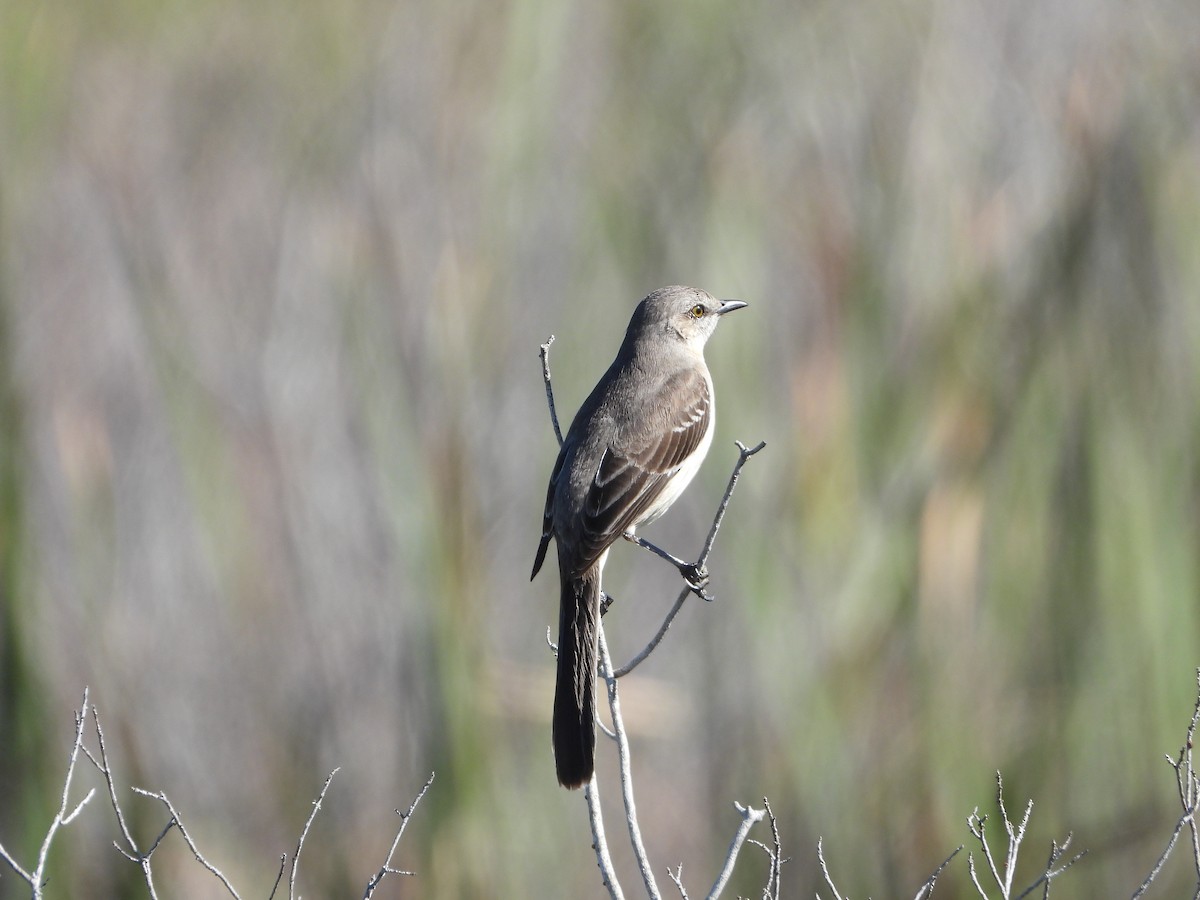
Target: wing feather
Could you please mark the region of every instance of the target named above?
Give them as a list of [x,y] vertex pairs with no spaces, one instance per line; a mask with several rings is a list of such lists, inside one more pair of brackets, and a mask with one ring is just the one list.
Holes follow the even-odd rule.
[[657,396],[645,404],[642,421],[634,423],[608,447],[602,457],[584,502],[582,528],[579,537],[577,567],[581,572],[590,567],[611,544],[642,521],[680,466],[700,445],[710,425],[711,399],[707,381],[699,370],[689,369],[668,380]]

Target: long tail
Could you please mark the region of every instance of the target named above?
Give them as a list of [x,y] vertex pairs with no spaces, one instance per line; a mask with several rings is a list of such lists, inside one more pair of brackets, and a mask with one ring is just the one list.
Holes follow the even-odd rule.
[[558,781],[567,788],[579,788],[591,779],[594,768],[595,740],[595,685],[598,656],[598,627],[600,596],[600,575],[598,565],[576,579],[563,579],[561,591],[557,678],[552,731]]

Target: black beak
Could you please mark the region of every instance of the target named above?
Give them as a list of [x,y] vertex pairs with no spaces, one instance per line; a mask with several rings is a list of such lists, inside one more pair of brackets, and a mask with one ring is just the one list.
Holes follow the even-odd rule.
[[721,300],[720,305],[716,312],[718,316],[746,307],[748,303],[738,300]]

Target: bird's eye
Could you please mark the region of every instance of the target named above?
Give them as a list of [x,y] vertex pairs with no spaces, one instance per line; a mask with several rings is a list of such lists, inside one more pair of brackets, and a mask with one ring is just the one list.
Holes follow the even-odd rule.
[[694,318],[700,318],[704,315],[706,310],[703,305],[697,304],[691,308],[690,315]]

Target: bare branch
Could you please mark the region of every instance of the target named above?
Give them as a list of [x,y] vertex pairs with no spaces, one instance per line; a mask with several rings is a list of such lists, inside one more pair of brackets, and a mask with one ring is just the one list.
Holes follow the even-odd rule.
[[293,854],[289,877],[289,900],[295,900],[295,884],[300,854],[311,826],[320,808],[332,779],[341,768],[336,766],[327,777],[317,799],[313,803],[313,808],[304,826]]
[[998,868],[992,852],[987,840],[985,828],[988,815],[979,816],[977,806],[972,814],[968,817],[967,822],[970,832],[978,841],[993,878],[997,884],[1002,886],[1004,882]]
[[133,854],[138,856],[139,852],[126,822],[118,800],[113,775],[108,761],[105,740],[97,709],[93,705],[92,712],[93,725],[96,731],[99,754],[99,760],[84,748],[89,759],[102,775],[109,790],[110,802],[114,810],[122,835]]
[[914,900],[927,900],[932,894],[937,879],[947,866],[964,847],[961,843],[934,871],[922,885],[914,897]]
[[172,821],[197,861],[220,881],[230,895],[236,900],[240,900],[240,896],[228,879],[218,868],[207,860],[200,851],[185,827],[179,814],[165,793],[160,791],[156,793],[137,787],[131,787],[132,791],[143,796],[158,800],[166,807],[171,821],[163,832],[165,835]]
[[781,879],[780,877],[782,864],[786,861],[782,857],[781,842],[777,822],[768,800],[765,796],[763,797],[764,808],[769,819],[771,828],[773,849],[769,852],[771,864],[767,887],[764,891],[764,900],[778,900],[780,892]]
[[1048,896],[1050,882],[1087,854],[1087,850],[1082,851],[1058,868],[1054,868],[1065,854],[1073,837],[1073,833],[1068,833],[1062,844],[1052,841],[1052,847],[1046,867],[1042,875],[1021,893],[1017,896],[1016,900],[1021,900],[1032,893],[1039,887],[1043,887],[1043,898]]
[[597,624],[598,632],[600,672],[606,683],[610,710],[617,742],[623,801],[626,811],[626,821],[635,857],[650,900],[661,900],[640,832],[633,792],[630,750],[628,740],[620,710],[617,680],[612,671],[612,664],[607,645],[602,622]]
[[675,871],[668,869],[668,874],[672,881],[675,885],[680,894],[681,900],[690,900],[682,882],[682,863],[679,863]]
[[[739,450],[739,458],[735,464],[722,499],[719,505],[700,555],[694,566],[697,573],[705,574],[707,560],[727,509],[742,468],[748,459],[766,446],[765,442],[761,442],[753,448],[748,449],[740,442],[735,442]],[[707,600],[711,599],[703,590],[702,586],[698,588],[689,583],[680,593],[651,641],[627,663],[614,671],[614,677],[624,677],[648,657],[662,641],[690,593],[695,593]],[[660,554],[666,553],[654,548]]]
[[276,878],[273,884],[272,890],[268,897],[268,900],[273,900],[280,884],[286,867],[287,857],[286,853],[280,855],[279,867]]
[[1194,767],[1193,752],[1197,727],[1200,722],[1200,669],[1197,669],[1197,699],[1184,742],[1177,758],[1166,755],[1167,762],[1175,769],[1178,794],[1182,809],[1182,813],[1167,844],[1148,876],[1131,896],[1131,900],[1135,900],[1144,895],[1159,874],[1185,827],[1190,828],[1193,848],[1193,861],[1197,878],[1195,891],[1193,897],[1200,900],[1200,833],[1196,821],[1197,804],[1200,799],[1200,780]]
[[551,333],[546,342],[540,345],[540,357],[542,364],[543,374],[548,406],[555,435],[559,446],[563,445],[563,437],[556,411],[552,387],[548,355],[549,349],[556,337]]
[[[759,810],[734,802],[734,808],[742,817],[742,821],[736,831],[726,855],[723,866],[707,896],[707,900],[715,900],[726,887],[731,876],[738,855],[752,826],[762,820],[766,814],[765,810]],[[775,873],[775,862],[773,858],[772,863],[772,873]]]
[[0,855],[19,876],[30,885],[35,885],[35,880],[34,875],[26,871],[7,850],[1,843],[0,845]]
[[[987,816],[979,816],[977,807],[967,820],[968,828],[979,843],[994,880],[1004,900],[1011,900],[1020,847],[1025,837],[1033,806],[1032,799],[1027,803],[1024,814],[1019,824],[1013,823],[1007,812],[1003,796],[1003,785],[1001,773],[996,772],[997,800],[1008,841],[1007,853],[1003,862],[1003,875],[994,857],[986,835]],[[1070,845],[1072,835],[1068,834],[1061,846],[1053,841],[1048,863],[1039,877],[1021,893],[1017,895],[1017,899],[1026,897],[1040,886],[1047,894],[1050,882],[1063,873],[1086,854],[1086,849],[1056,869]],[[970,874],[977,891],[986,899],[987,895],[980,883],[974,863],[974,857],[972,853],[968,858]]]
[[633,670],[651,654],[661,642],[678,614],[682,608],[687,598],[692,592],[690,588],[685,587],[680,593],[657,632],[647,645],[628,662],[613,672],[615,678],[623,677]]
[[144,855],[139,849],[126,822],[117,794],[114,777],[108,758],[104,735],[97,708],[93,705],[91,712],[93,724],[97,737],[99,759],[84,747],[86,756],[102,775],[108,788],[110,803],[114,811],[125,843],[125,847],[114,840],[113,845],[124,858],[138,865],[142,872],[151,900],[157,900],[150,860],[151,856],[167,833],[176,824],[174,818],[169,819],[162,831],[149,850]]
[[387,874],[412,875],[413,873],[396,870],[391,868],[391,862],[399,844],[406,826],[414,813],[417,806],[433,782],[436,773],[432,772],[420,791],[410,805],[406,812],[396,811],[402,820],[383,865],[373,878],[369,880],[363,896],[364,900],[369,900],[378,886]]
[[602,876],[602,882],[613,900],[623,900],[623,893],[616,876],[615,870],[608,850],[603,822],[597,779],[594,773],[592,778],[583,788],[589,812],[589,819],[593,840],[593,848],[596,853],[598,866]]
[[52,820],[39,851],[36,868],[31,872],[21,866],[5,847],[0,844],[0,857],[31,887],[33,900],[39,900],[43,895],[46,865],[50,848],[58,829],[74,820],[94,795],[94,788],[68,813],[69,795],[76,764],[83,746],[83,732],[89,705],[89,690],[85,687],[81,708],[75,715],[75,737],[70,754],[58,811]]
[[974,854],[968,853],[968,866],[971,879],[978,893],[984,900],[988,900],[987,894],[982,887],[979,881],[974,861]]
[[710,553],[718,531],[722,523],[742,468],[749,458],[765,448],[766,442],[761,440],[754,448],[748,448],[739,441],[735,442],[739,452],[739,458],[735,465],[724,494],[697,563],[701,568],[705,564]]
[[833,893],[834,900],[845,900],[838,890],[832,878],[823,854],[823,838],[818,836],[817,849],[818,861],[825,883]]

